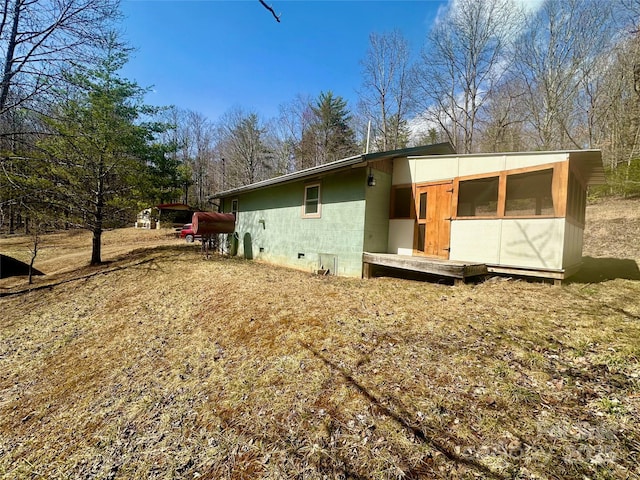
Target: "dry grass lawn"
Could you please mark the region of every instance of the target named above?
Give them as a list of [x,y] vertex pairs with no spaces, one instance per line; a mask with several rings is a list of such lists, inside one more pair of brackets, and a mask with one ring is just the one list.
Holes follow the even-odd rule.
[[[254,262],[217,257],[205,261],[194,247],[163,233],[127,229],[104,234],[105,266],[88,268],[90,237],[83,233],[46,236],[35,266],[46,273],[29,291],[25,278],[0,279],[0,475],[4,478],[136,478],[267,479],[524,478],[627,479],[640,477],[640,201],[608,200],[589,207],[584,272],[563,287],[503,278],[459,287],[389,278],[365,280],[315,276]],[[0,238],[1,253],[28,259],[28,237]]]

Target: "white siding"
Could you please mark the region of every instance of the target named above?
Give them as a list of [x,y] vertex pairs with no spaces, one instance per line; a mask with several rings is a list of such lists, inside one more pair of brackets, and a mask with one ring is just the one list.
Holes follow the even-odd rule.
[[411,160],[404,158],[399,158],[394,160],[393,165],[392,185],[399,185],[408,184],[412,183],[412,177],[410,165]]
[[459,157],[459,176],[463,177],[466,176],[477,175],[515,169],[538,166],[560,162],[567,160],[568,154],[563,151],[558,153],[528,153],[489,155],[476,156],[472,155]]
[[573,267],[580,264],[582,260],[583,236],[584,232],[583,228],[566,221],[565,232],[564,246],[563,267],[566,268]]
[[[526,268],[557,269],[563,269],[563,250],[560,246],[564,244],[565,236],[565,219],[496,219],[494,220],[460,220],[452,222],[450,259],[455,260],[481,262],[491,264]],[[580,254],[582,248],[576,248],[576,255]]]
[[410,160],[412,176],[415,183],[421,183],[438,181],[443,180],[450,180],[457,176],[458,170],[458,164],[457,159],[450,158],[426,157],[424,158]]
[[473,154],[456,156],[450,155],[445,155],[404,158],[394,160],[393,185],[413,183],[422,183],[475,175],[479,175],[509,170],[543,165],[566,161],[570,155],[566,152],[544,152],[534,153],[482,154]]
[[452,221],[451,229],[450,254],[450,259],[455,260],[485,263],[499,263],[499,255],[502,220],[496,219],[494,220],[470,220]]
[[413,251],[414,220],[400,219],[393,219],[389,221],[388,253],[403,255],[411,255]]
[[506,160],[504,155],[497,155],[495,156],[483,156],[479,157],[471,156],[466,156],[459,158],[459,175],[460,177],[475,175],[500,171],[504,169]]
[[503,220],[500,250],[500,265],[548,269],[563,269],[562,261],[564,238],[564,229],[565,221],[562,217],[558,219],[533,219]]
[[505,167],[507,170],[514,169],[523,168],[565,161],[569,159],[569,154],[565,152],[558,152],[550,153],[546,152],[544,153],[531,153],[511,154],[505,156],[506,160]]

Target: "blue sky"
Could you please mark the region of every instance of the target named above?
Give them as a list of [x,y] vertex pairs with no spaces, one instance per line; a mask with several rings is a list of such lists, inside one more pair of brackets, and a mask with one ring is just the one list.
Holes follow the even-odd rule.
[[256,111],[265,119],[277,116],[279,104],[290,101],[298,94],[309,94],[314,97],[322,91],[330,90],[348,100],[350,108],[355,109],[358,89],[362,81],[360,61],[367,53],[369,33],[382,33],[397,29],[402,32],[417,56],[427,33],[439,10],[447,1],[340,1],[272,0],[268,2],[281,17],[280,24],[255,0],[218,1],[148,0],[123,0],[122,7],[125,18],[123,28],[126,40],[136,49],[121,75],[145,87],[154,87],[145,100],[150,104],[160,106],[172,105],[199,112],[214,121],[234,106]]

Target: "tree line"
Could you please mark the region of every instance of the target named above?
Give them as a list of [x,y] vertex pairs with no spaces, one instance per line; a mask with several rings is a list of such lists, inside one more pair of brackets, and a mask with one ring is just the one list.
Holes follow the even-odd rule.
[[[194,187],[183,200],[203,205],[208,192],[226,189],[368,151],[373,152],[447,141],[460,153],[601,148],[609,177],[608,193],[640,194],[640,61],[640,0],[545,0],[537,9],[528,11],[512,0],[459,0],[450,4],[427,34],[423,45],[413,47],[399,30],[369,34],[369,45],[360,63],[362,81],[358,88],[358,101],[354,106],[328,89],[314,97],[301,93],[280,107],[277,118],[264,119],[255,111],[235,108],[216,121],[210,122],[197,113],[178,110],[173,112],[178,144],[185,146],[176,153],[190,170]],[[196,153],[192,150],[206,129],[208,144]]]
[[638,28],[640,0],[544,0],[537,9],[525,10],[512,0],[457,0],[441,13],[421,45],[411,45],[400,30],[370,34],[367,52],[363,52],[357,104],[351,105],[330,87],[314,94],[298,93],[280,107],[278,116],[267,119],[249,107],[234,107],[216,120],[180,107],[156,108],[144,104],[145,89],[118,74],[128,58],[128,49],[116,32],[120,14],[118,0],[3,0],[0,21],[0,228],[12,230],[19,225],[81,226],[94,231],[94,263],[100,263],[99,243],[102,229],[131,219],[134,210],[153,203],[181,202],[209,210],[212,193],[363,153],[448,141],[459,153],[592,148],[602,149],[611,193],[640,194],[640,34]]

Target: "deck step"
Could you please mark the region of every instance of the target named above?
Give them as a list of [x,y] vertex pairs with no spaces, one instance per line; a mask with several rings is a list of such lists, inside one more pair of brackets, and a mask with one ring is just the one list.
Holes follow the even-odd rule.
[[472,263],[417,256],[363,252],[363,277],[369,278],[371,269],[370,266],[381,266],[445,277],[463,281],[468,278],[488,274],[487,265],[482,263]]

